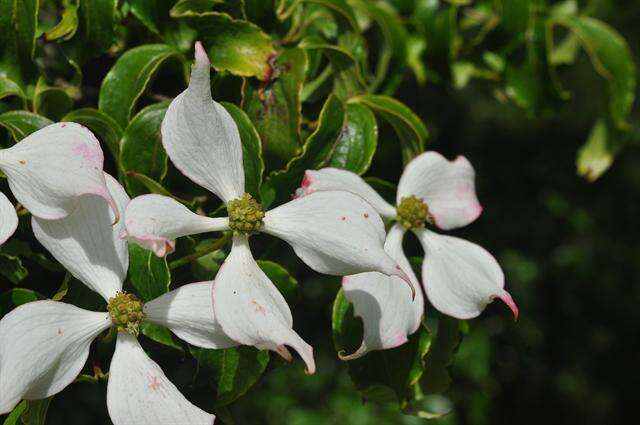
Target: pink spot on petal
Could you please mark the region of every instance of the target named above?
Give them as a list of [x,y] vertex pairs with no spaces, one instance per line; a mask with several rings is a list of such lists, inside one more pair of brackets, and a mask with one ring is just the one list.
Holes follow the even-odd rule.
[[91,162],[98,163],[102,164],[103,156],[102,158],[102,153],[100,149],[90,145],[83,143],[79,143],[73,148],[73,152],[77,155],[81,156],[85,160]]
[[158,378],[155,376],[150,379],[150,381],[149,388],[153,391],[157,391],[160,387],[161,385],[159,381],[158,383]]
[[497,297],[501,299],[511,310],[514,316],[514,320],[518,321],[517,320],[519,315],[519,310],[515,302],[512,297],[508,292],[503,290],[502,292],[497,295]]
[[67,124],[65,123],[61,123],[60,127],[62,128],[66,127]]
[[303,179],[301,183],[301,187],[306,195],[310,193],[314,191],[310,187],[313,183],[313,179],[309,171],[306,171],[304,175]]

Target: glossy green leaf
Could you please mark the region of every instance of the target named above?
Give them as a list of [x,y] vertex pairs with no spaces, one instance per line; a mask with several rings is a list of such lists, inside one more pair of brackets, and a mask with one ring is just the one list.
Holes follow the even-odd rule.
[[170,59],[182,56],[173,47],[162,44],[141,45],[129,50],[122,55],[108,73],[102,83],[99,96],[99,109],[114,119],[121,127],[126,127],[135,108],[136,102],[145,90],[153,76],[161,65]]
[[[384,402],[397,401],[403,408],[413,393],[413,388],[419,381],[425,373],[425,357],[429,351],[431,344],[431,333],[422,326],[417,332],[410,336],[408,342],[394,349],[370,352],[361,358],[348,361],[349,373],[356,386],[366,400]],[[362,337],[362,326],[361,321],[353,316],[353,308],[340,289],[334,303],[332,317],[332,323],[334,343],[338,352],[354,352],[360,344]]]
[[424,145],[428,135],[427,128],[420,118],[404,104],[393,98],[383,95],[365,95],[350,99],[349,103],[355,103],[364,105],[370,108],[379,116],[388,122],[393,128],[400,139],[403,158],[405,164],[424,151]]
[[308,137],[300,154],[289,162],[285,169],[272,173],[265,182],[262,189],[262,200],[265,208],[274,203],[279,204],[290,199],[300,185],[305,171],[309,169],[319,168],[327,162],[341,134],[345,118],[345,111],[343,103],[334,95],[330,95],[320,113],[316,130]]
[[343,30],[358,30],[358,23],[353,10],[349,4],[344,0],[277,0],[276,12],[277,16],[282,20],[289,18],[296,9],[299,6],[304,3],[309,3],[323,6],[332,12],[339,20],[343,22]]
[[152,340],[163,345],[173,348],[181,352],[184,351],[181,345],[175,341],[171,332],[166,328],[162,326],[157,325],[147,321],[144,321],[140,327],[141,333]]
[[114,158],[118,158],[120,149],[120,141],[122,137],[123,131],[120,125],[108,115],[101,111],[93,108],[82,108],[71,111],[60,120],[75,122],[83,125],[87,127],[103,142],[104,142],[111,152]]
[[[160,132],[161,124],[169,104],[165,101],[145,107],[133,118],[125,130],[120,145],[120,164],[124,173],[133,172],[144,175],[161,183],[167,171],[167,155],[162,145]],[[139,194],[146,193],[145,187],[134,178],[127,176],[125,181],[128,189],[133,194]]]
[[129,272],[128,276],[131,284],[143,301],[149,301],[169,291],[171,275],[165,258],[159,258],[151,251],[143,248],[131,243],[129,246]]
[[265,163],[271,165],[271,169],[283,165],[299,152],[301,146],[300,135],[301,111],[300,95],[305,76],[307,61],[306,55],[302,49],[295,48],[286,50],[274,61],[274,75],[279,76],[270,85],[256,84],[248,79],[245,85],[243,108],[254,124],[261,138]]
[[22,425],[21,418],[23,414],[28,408],[28,401],[24,400],[19,403],[7,417],[4,421],[2,425]]
[[191,347],[190,352],[198,362],[198,379],[207,383],[215,389],[215,406],[224,406],[234,401],[247,392],[258,380],[265,371],[269,361],[269,354],[267,350],[259,351],[253,347],[242,346],[221,350],[214,350]]
[[11,111],[0,114],[0,126],[4,127],[9,130],[14,140],[17,142],[21,140],[30,134],[44,127],[53,123],[54,122],[47,118],[37,114],[25,111]]
[[358,174],[364,174],[370,166],[377,147],[378,135],[378,129],[374,114],[365,106],[358,104],[348,104],[346,107],[346,121],[335,147],[329,159],[328,166],[346,169]]
[[623,37],[614,29],[608,25],[594,18],[582,16],[562,16],[554,19],[553,23],[567,27],[578,39],[590,58],[595,70],[609,82],[610,96],[609,108],[612,119],[617,126],[623,128],[629,127],[626,121],[631,110],[635,96],[636,80],[636,73],[635,66],[629,46]]
[[24,100],[25,95],[19,85],[10,79],[4,76],[0,76],[0,100],[12,96],[16,96]]
[[255,77],[262,80],[269,80],[272,75],[270,60],[276,54],[270,37],[261,30],[256,24],[243,20],[235,19],[226,13],[210,11],[203,7],[202,2],[182,1],[175,5],[171,12],[171,16],[178,18],[189,18],[194,24],[208,49],[208,53],[212,66],[219,71],[228,71],[236,76]]
[[613,162],[616,155],[621,147],[620,136],[616,131],[607,124],[606,120],[601,119],[596,122],[589,135],[587,140],[578,152],[576,160],[577,173],[592,182],[596,180],[609,169]]
[[243,162],[245,178],[245,191],[255,197],[259,197],[264,169],[264,163],[262,157],[262,147],[260,137],[255,127],[248,116],[243,110],[232,104],[227,102],[222,102],[222,104],[234,120],[238,128],[243,150]]
[[171,0],[129,0],[132,14],[138,18],[147,28],[156,34],[160,35],[162,27],[165,22],[170,20],[169,12],[172,6],[175,1]]
[[21,87],[24,92],[27,84],[35,80],[36,71],[33,61],[39,4],[38,0],[0,0],[0,75],[9,79]]
[[288,270],[279,264],[272,261],[264,260],[257,260],[258,265],[285,298],[286,300],[291,301],[297,295],[298,283],[294,276],[291,275]]
[[73,101],[69,95],[64,89],[57,87],[52,87],[47,85],[43,78],[40,78],[37,83],[35,89],[33,101],[33,106],[34,112],[50,119],[53,121],[60,121],[61,118],[73,108]]
[[62,43],[63,50],[71,62],[78,68],[90,59],[105,53],[115,43],[115,30],[117,11],[117,0],[78,0],[78,7],[77,14],[78,24],[76,32],[68,41]]
[[13,288],[1,294],[0,295],[0,317],[6,314],[15,307],[26,303],[38,300],[45,299],[44,295],[30,289],[24,288]]
[[64,40],[68,40],[74,36],[78,28],[78,6],[72,3],[67,5],[67,6],[63,12],[60,22],[53,28],[45,33],[45,38],[50,41],[61,39]]
[[444,315],[438,315],[438,327],[429,351],[425,359],[425,372],[421,378],[420,385],[424,393],[442,393],[449,387],[451,380],[448,369],[452,362],[454,354],[458,347],[461,339],[458,320]]

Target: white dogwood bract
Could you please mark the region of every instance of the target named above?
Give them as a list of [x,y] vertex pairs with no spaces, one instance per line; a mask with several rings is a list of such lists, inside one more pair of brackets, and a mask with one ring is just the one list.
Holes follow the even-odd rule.
[[4,194],[0,192],[0,245],[4,243],[10,237],[11,237],[17,228],[18,224],[18,217],[15,210],[14,206]]
[[[293,347],[306,362],[307,371],[311,373],[315,370],[311,348],[293,330],[289,308],[269,279],[262,273],[251,255],[248,240],[249,234],[259,230],[283,239],[291,245],[301,260],[318,272],[339,275],[374,271],[396,276],[410,284],[410,279],[393,258],[384,251],[384,224],[375,209],[360,197],[346,191],[332,191],[294,200],[264,213],[255,200],[245,194],[241,139],[236,124],[224,108],[212,99],[210,85],[210,62],[200,43],[196,43],[195,60],[188,88],[171,102],[162,124],[162,142],[173,163],[185,176],[220,197],[227,206],[230,218],[209,218],[193,213],[173,199],[156,195],[146,195],[133,199],[125,213],[126,237],[160,256],[172,252],[175,238],[203,232],[233,229],[235,233],[232,250],[215,280],[213,295],[216,318],[227,335],[241,343],[274,350],[286,358],[292,358],[284,345]],[[238,220],[234,221],[232,210],[240,211]]]
[[[475,193],[474,170],[466,158],[460,157],[450,162],[436,152],[426,152],[413,159],[405,168],[398,185],[397,206],[390,205],[358,175],[346,170],[331,168],[307,171],[300,190],[304,198],[326,191],[347,190],[364,198],[385,218],[399,221],[390,230],[385,248],[410,273],[410,268],[402,252],[402,237],[407,230],[400,223],[397,211],[404,200],[424,208],[423,225],[411,229],[418,237],[425,251],[422,269],[422,283],[427,297],[433,306],[443,313],[459,319],[468,319],[478,316],[493,299],[500,298],[509,306],[517,319],[518,308],[504,287],[504,275],[495,258],[480,246],[456,237],[441,235],[424,227],[424,221],[430,222],[440,229],[447,230],[467,225],[477,218],[482,210]],[[350,358],[359,357],[372,350],[392,348],[406,341],[406,337],[418,328],[423,312],[420,294],[416,297],[418,302],[405,304],[403,294],[393,294],[399,290],[390,277],[372,273],[344,277],[343,285],[346,298],[353,303],[355,312],[364,321],[364,339],[362,345]]]
[[[88,311],[65,303],[47,300],[31,302],[18,307],[0,319],[0,414],[9,413],[21,399],[40,399],[54,395],[73,382],[85,364],[91,343],[101,332],[115,325],[109,313]],[[128,265],[127,242],[120,237],[125,227],[121,221],[112,227],[116,215],[104,200],[96,196],[88,196],[81,199],[72,213],[61,219],[49,220],[33,217],[32,223],[36,237],[70,273],[109,302],[121,292]],[[147,356],[133,335],[122,331],[118,335],[115,352],[111,362],[106,403],[114,425],[173,425],[179,423],[202,425],[214,423],[214,416],[191,404],[167,378],[158,365]],[[184,286],[144,304],[145,320],[167,327],[180,337],[195,345],[208,348],[223,348],[238,344],[224,334],[215,320],[210,294],[212,282],[204,282]],[[130,200],[120,184],[109,175],[105,175],[109,193],[120,213]]]

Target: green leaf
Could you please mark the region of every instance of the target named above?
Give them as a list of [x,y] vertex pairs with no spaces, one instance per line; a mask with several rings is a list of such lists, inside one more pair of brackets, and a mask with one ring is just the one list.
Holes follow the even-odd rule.
[[[161,102],[145,107],[133,118],[125,130],[120,145],[120,164],[124,172],[134,172],[146,176],[161,183],[167,172],[167,155],[162,145],[160,132],[161,124],[169,104],[168,102]],[[125,180],[128,190],[133,194],[139,194],[146,193],[144,186],[134,178],[127,176]]]
[[165,21],[169,19],[169,11],[174,1],[172,0],[129,0],[132,14],[138,18],[146,27],[157,35],[161,35],[161,29]]
[[307,57],[304,51],[298,48],[285,50],[274,62],[274,74],[279,77],[267,85],[255,84],[249,80],[245,83],[243,108],[254,124],[261,138],[265,162],[275,168],[283,165],[299,152],[301,143],[300,138],[301,108],[300,95],[305,76]]
[[298,282],[284,267],[279,264],[272,261],[264,260],[257,260],[258,265],[280,292],[288,301],[292,300],[296,296],[298,288]]
[[6,278],[14,284],[18,284],[29,275],[28,270],[24,267],[20,258],[16,256],[9,255],[5,253],[0,253],[0,274]]
[[376,121],[374,115],[369,108],[359,104],[348,104],[346,107],[346,122],[329,160],[328,166],[346,169],[358,174],[364,174],[369,167],[377,147],[378,135],[378,130]]
[[279,19],[284,20],[291,16],[291,15],[300,4],[305,3],[318,4],[332,11],[341,24],[343,30],[358,30],[358,25],[356,17],[353,10],[345,0],[280,0],[277,2],[276,13]]
[[153,252],[132,243],[129,246],[129,280],[131,284],[143,301],[149,301],[169,291],[170,278],[171,278],[169,269],[166,259],[157,257]]
[[63,50],[65,54],[78,70],[85,63],[90,59],[105,53],[114,43],[115,39],[115,29],[117,10],[117,0],[78,0],[78,8],[77,13],[78,25],[75,34],[69,40],[62,43]]
[[[356,386],[366,400],[382,402],[397,401],[403,408],[412,395],[413,389],[425,372],[425,357],[429,351],[431,344],[431,334],[425,327],[421,327],[418,331],[409,337],[409,341],[399,347],[392,349],[367,353],[364,357],[348,361],[349,373]],[[333,306],[332,323],[334,343],[338,352],[353,352],[360,344],[362,336],[362,322],[353,316],[353,308],[340,289]]]
[[26,97],[19,85],[10,79],[4,76],[0,75],[0,100],[12,96],[16,96],[22,99]]
[[47,398],[38,400],[29,400],[27,403],[27,410],[23,413],[22,417],[22,421],[24,425],[45,425],[46,417],[47,413],[52,397]]
[[68,40],[74,36],[78,28],[78,8],[76,4],[68,4],[63,12],[61,20],[55,27],[45,33],[45,38],[49,41],[58,40],[56,39]]
[[609,81],[610,96],[609,109],[614,123],[621,128],[627,128],[628,124],[626,120],[631,110],[635,96],[636,78],[635,66],[631,52],[625,39],[614,29],[608,25],[596,19],[583,16],[561,16],[551,20],[555,24],[565,26],[576,36],[589,56],[596,72]]
[[255,197],[259,199],[260,189],[264,168],[264,163],[262,157],[262,147],[260,137],[255,127],[248,116],[243,110],[232,104],[227,102],[222,102],[222,104],[234,120],[238,128],[243,150],[243,162],[245,178],[245,191]]
[[430,349],[425,360],[425,371],[421,379],[420,384],[423,392],[432,394],[444,392],[449,387],[451,380],[448,369],[453,360],[453,357],[460,343],[461,337],[459,329],[459,320],[440,314],[438,317],[438,327]]
[[598,179],[612,165],[615,156],[620,148],[620,144],[613,129],[608,126],[605,120],[601,119],[596,122],[589,135],[587,140],[578,152],[576,160],[577,173],[592,182]]
[[99,95],[99,109],[110,116],[125,129],[134,110],[136,102],[142,94],[159,67],[169,59],[182,57],[172,46],[162,44],[140,45],[129,50],[122,55],[108,73],[102,83]]
[[0,76],[7,78],[17,84],[24,93],[27,83],[35,81],[36,69],[33,61],[39,4],[38,0],[0,0]]
[[69,121],[78,123],[87,127],[104,142],[111,152],[114,158],[118,159],[120,148],[120,141],[122,137],[123,131],[120,125],[108,115],[94,108],[82,108],[71,111],[62,118],[62,121]]
[[156,342],[161,344],[175,349],[181,352],[185,352],[180,344],[176,343],[170,331],[166,328],[162,326],[157,325],[147,321],[143,321],[141,325],[141,332],[147,337]]
[[25,288],[13,288],[1,294],[0,295],[0,317],[2,317],[15,307],[26,303],[47,298],[45,296],[35,291]]
[[216,406],[223,406],[231,403],[247,392],[258,380],[265,371],[269,361],[269,354],[267,350],[259,351],[253,347],[242,346],[221,350],[214,350],[191,347],[190,352],[198,362],[198,378],[208,383],[216,389]]
[[270,80],[272,73],[270,59],[276,54],[271,38],[256,25],[248,21],[235,19],[226,13],[210,11],[204,11],[198,7],[201,2],[181,1],[174,6],[171,11],[171,16],[178,18],[189,18],[209,48],[208,54],[212,65],[217,71],[228,71],[232,74],[247,77],[255,77],[261,80]]
[[12,136],[16,142],[21,140],[30,134],[48,125],[53,124],[53,122],[47,118],[37,114],[25,111],[11,111],[0,114],[0,126],[4,127],[10,131]]
[[27,410],[28,406],[28,401],[24,400],[19,403],[7,417],[3,423],[3,425],[22,425],[20,419],[25,411]]
[[320,113],[316,130],[308,137],[300,154],[289,162],[285,169],[272,173],[265,182],[262,189],[262,201],[265,208],[275,202],[277,204],[288,201],[300,184],[306,169],[316,169],[327,162],[341,134],[345,118],[345,111],[343,103],[334,95],[330,95]]
[[33,103],[34,107],[34,112],[46,117],[54,121],[58,121],[68,112],[73,108],[73,101],[64,89],[57,87],[48,86],[43,78],[39,78],[35,88]]
[[427,128],[420,118],[409,108],[400,102],[388,96],[382,95],[364,95],[349,100],[349,103],[356,103],[364,105],[370,108],[379,116],[388,122],[393,128],[400,139],[403,158],[405,164],[424,151],[424,145],[428,135]]

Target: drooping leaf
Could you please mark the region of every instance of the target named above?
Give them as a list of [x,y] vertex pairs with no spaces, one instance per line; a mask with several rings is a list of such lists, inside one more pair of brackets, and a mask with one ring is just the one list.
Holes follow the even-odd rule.
[[456,350],[460,343],[461,339],[458,320],[444,315],[438,315],[438,327],[430,349],[425,359],[425,371],[421,378],[420,383],[423,392],[429,394],[442,393],[449,387],[451,380],[448,369],[452,362]]
[[[133,172],[144,175],[161,183],[167,171],[167,155],[161,143],[160,127],[168,106],[168,102],[161,102],[146,107],[136,114],[124,131],[120,146],[120,163],[122,170],[126,173]],[[125,180],[127,187],[132,194],[139,194],[146,193],[144,186],[133,177],[127,176]]]
[[596,180],[609,169],[621,147],[625,136],[630,136],[622,133],[614,128],[605,119],[601,119],[596,122],[583,146],[579,149],[576,160],[577,174],[592,182]]
[[227,102],[222,102],[222,104],[234,120],[238,128],[243,150],[243,163],[245,178],[245,191],[255,197],[259,199],[260,191],[264,169],[264,163],[262,157],[262,147],[260,137],[255,127],[245,112],[237,106]]
[[385,95],[363,95],[349,100],[349,103],[355,103],[364,105],[372,109],[377,115],[381,117],[391,125],[400,139],[403,159],[406,164],[414,157],[424,151],[424,145],[428,135],[427,128],[420,118],[409,108],[397,100]]
[[153,252],[145,249],[134,244],[129,244],[129,280],[131,284],[143,301],[149,301],[169,291],[170,279],[171,278],[169,269],[166,259],[157,257]]
[[275,79],[268,84],[254,84],[251,80],[246,80],[243,99],[243,108],[254,124],[262,141],[263,153],[266,164],[272,164],[272,169],[283,165],[299,152],[301,146],[300,137],[301,109],[300,95],[307,65],[307,57],[303,50],[298,48],[286,49],[274,62],[274,73]]
[[47,118],[37,114],[25,111],[8,111],[0,115],[0,126],[4,127],[9,130],[14,140],[17,142],[21,140],[30,134],[44,127],[53,123],[52,121]]
[[257,381],[266,369],[269,361],[269,354],[267,350],[259,351],[253,347],[242,346],[220,350],[214,350],[191,347],[190,352],[198,362],[198,380],[204,382],[215,389],[216,395],[214,400],[217,407],[229,404],[247,392]]
[[78,8],[77,4],[69,3],[64,10],[61,19],[55,27],[45,33],[45,38],[50,41],[61,39],[64,40],[68,40],[74,36],[78,28]]
[[101,111],[93,108],[82,108],[71,111],[60,120],[75,122],[83,125],[87,127],[102,141],[106,144],[115,159],[119,158],[120,145],[120,141],[122,137],[123,131],[120,125],[108,115]]
[[343,103],[334,95],[330,95],[320,112],[317,129],[307,138],[300,154],[289,162],[284,170],[277,171],[269,175],[262,188],[262,200],[265,207],[274,203],[278,204],[286,201],[294,195],[302,180],[304,173],[307,169],[316,169],[327,162],[341,134],[345,118],[345,111]]
[[334,150],[328,162],[328,166],[346,169],[358,174],[364,174],[369,167],[376,150],[378,138],[378,130],[376,121],[374,115],[369,108],[359,104],[347,104],[346,109],[346,122],[337,142]]
[[114,119],[122,128],[126,127],[135,108],[136,102],[145,90],[150,81],[161,65],[170,59],[181,57],[180,53],[172,47],[164,44],[153,44],[139,46],[129,50],[122,55],[108,73],[102,83],[99,96],[99,109]]

